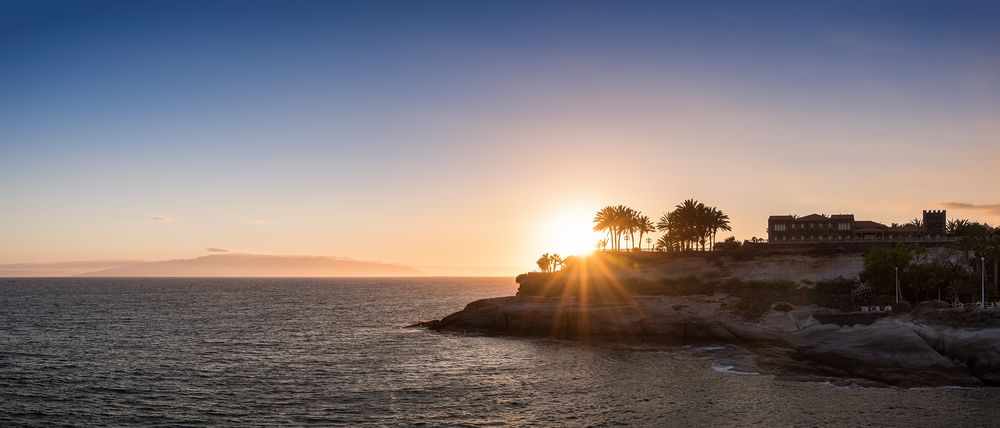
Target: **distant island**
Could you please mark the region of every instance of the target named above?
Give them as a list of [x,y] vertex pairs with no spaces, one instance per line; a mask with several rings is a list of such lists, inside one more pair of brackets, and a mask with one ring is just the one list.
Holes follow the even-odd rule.
[[64,263],[0,265],[0,276],[69,276],[92,277],[367,277],[416,276],[425,275],[422,271],[408,266],[374,261],[364,261],[341,257],[267,255],[236,253],[206,255],[197,258],[144,262],[78,262]]
[[740,371],[769,373],[784,378],[878,385],[917,386],[1000,386],[1000,292],[997,288],[997,260],[1000,255],[1000,228],[964,220],[947,221],[944,211],[924,211],[923,217],[902,225],[857,221],[850,215],[771,216],[768,220],[769,239],[715,241],[716,231],[728,229],[728,217],[717,209],[688,199],[663,216],[656,228],[665,233],[650,251],[642,251],[631,234],[650,234],[650,220],[625,206],[603,208],[594,219],[596,230],[608,233],[594,254],[564,257],[545,253],[538,261],[539,271],[518,275],[519,290],[515,296],[480,300],[445,318],[418,324],[434,330],[553,338],[564,340],[675,345],[724,344],[749,350],[752,357],[741,363]]

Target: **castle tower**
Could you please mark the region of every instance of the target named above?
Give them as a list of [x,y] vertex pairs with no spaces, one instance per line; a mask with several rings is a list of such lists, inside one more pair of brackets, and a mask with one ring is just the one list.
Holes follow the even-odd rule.
[[945,210],[923,210],[923,225],[925,228],[929,237],[935,238],[946,237],[946,225],[947,223]]

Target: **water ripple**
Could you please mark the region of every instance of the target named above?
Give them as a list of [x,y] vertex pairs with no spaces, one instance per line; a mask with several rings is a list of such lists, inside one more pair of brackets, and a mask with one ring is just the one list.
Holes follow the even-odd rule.
[[456,426],[565,425],[842,425],[849,424],[910,425],[974,424],[995,418],[999,395],[992,390],[830,388],[821,384],[784,382],[765,376],[735,376],[716,373],[737,350],[726,347],[683,348],[595,345],[533,339],[441,334],[401,326],[446,315],[479,298],[514,294],[512,279],[429,279],[48,279],[5,281],[0,286],[0,426],[102,425],[213,426],[309,425],[318,426],[452,425]]

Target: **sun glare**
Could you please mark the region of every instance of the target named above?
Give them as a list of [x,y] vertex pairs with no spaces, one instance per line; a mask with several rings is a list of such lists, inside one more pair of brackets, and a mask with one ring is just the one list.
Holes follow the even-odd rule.
[[592,252],[595,248],[597,241],[601,238],[599,234],[593,231],[593,213],[586,210],[581,209],[563,212],[552,216],[549,220],[544,223],[539,233],[541,247],[544,252],[557,253],[563,256],[576,255],[582,255]]

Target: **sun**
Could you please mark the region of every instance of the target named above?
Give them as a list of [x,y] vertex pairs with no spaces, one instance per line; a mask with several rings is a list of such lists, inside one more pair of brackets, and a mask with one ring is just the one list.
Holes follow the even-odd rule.
[[593,213],[582,209],[574,209],[555,213],[542,223],[538,234],[541,248],[543,252],[556,253],[564,257],[571,255],[584,255],[594,251],[597,242],[601,239],[601,235],[593,231]]

